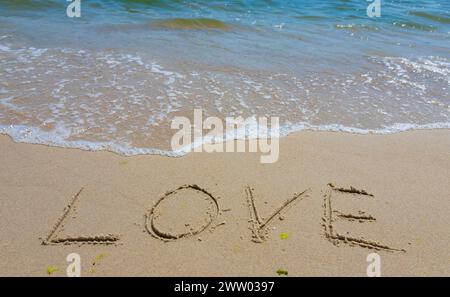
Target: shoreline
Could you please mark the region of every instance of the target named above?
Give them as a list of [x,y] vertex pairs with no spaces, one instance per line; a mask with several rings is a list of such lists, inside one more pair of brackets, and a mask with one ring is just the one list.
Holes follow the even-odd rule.
[[[35,145],[40,145],[53,148],[73,149],[90,152],[109,152],[117,155],[126,157],[145,156],[154,156],[173,157],[177,158],[187,156],[195,151],[185,151],[184,147],[181,151],[166,150],[155,148],[133,147],[126,147],[110,142],[94,142],[82,140],[72,146],[66,146],[60,143],[45,143],[42,141],[17,140],[11,133],[0,131],[0,137],[7,137],[15,143],[19,143]],[[395,124],[388,128],[375,130],[354,128],[337,125],[324,125],[325,128],[319,128],[315,126],[310,126],[304,127],[303,124],[299,124],[302,128],[295,128],[286,132],[284,127],[280,129],[282,133],[277,139],[280,140],[293,135],[304,133],[339,133],[353,135],[392,135],[417,131],[429,131],[450,130],[450,123],[434,123],[425,125],[405,124]],[[228,142],[241,142],[245,140],[240,138],[228,139],[220,143],[226,144]],[[258,140],[261,138],[251,136],[244,141],[253,140]],[[202,141],[201,147],[211,142],[208,141]],[[399,126],[403,126],[403,129],[391,130]],[[194,148],[199,147],[201,145],[193,145]],[[26,127],[22,129],[27,130],[31,128]],[[192,142],[196,143],[197,141]]]
[[[77,252],[81,257],[82,276],[144,275],[158,276],[277,276],[277,270],[289,271],[289,276],[332,276],[341,275],[366,276],[367,255],[374,252],[380,254],[382,276],[414,275],[421,276],[450,274],[447,263],[449,242],[448,231],[450,204],[450,131],[445,129],[402,132],[389,135],[360,135],[338,132],[299,132],[280,139],[280,159],[274,164],[259,164],[259,153],[197,153],[175,158],[154,155],[122,156],[107,151],[95,152],[13,142],[9,136],[0,135],[1,181],[0,195],[1,275],[65,276],[66,255]],[[54,241],[47,245],[41,244],[50,234]],[[326,209],[326,199],[331,199],[333,208]],[[58,271],[46,273],[49,266],[57,267]],[[71,209],[57,225],[67,206]],[[108,245],[101,238],[117,239]],[[72,205],[71,200],[78,192],[79,196]],[[331,223],[334,234],[329,232]]]

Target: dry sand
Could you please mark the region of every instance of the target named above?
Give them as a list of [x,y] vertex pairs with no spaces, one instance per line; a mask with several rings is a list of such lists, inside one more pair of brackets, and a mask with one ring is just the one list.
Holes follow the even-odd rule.
[[[392,135],[358,135],[322,132],[301,132],[282,139],[280,143],[280,160],[273,164],[261,164],[257,153],[193,153],[181,158],[154,156],[123,157],[107,152],[92,152],[16,143],[6,136],[0,136],[0,276],[23,275],[45,276],[50,265],[59,268],[52,276],[65,276],[66,256],[73,252],[81,255],[82,276],[142,275],[155,276],[276,276],[278,268],[289,272],[289,276],[320,275],[343,275],[366,276],[366,256],[375,251],[381,256],[381,275],[450,275],[450,130],[429,130],[408,132]],[[280,213],[275,212],[287,202],[292,201]]]

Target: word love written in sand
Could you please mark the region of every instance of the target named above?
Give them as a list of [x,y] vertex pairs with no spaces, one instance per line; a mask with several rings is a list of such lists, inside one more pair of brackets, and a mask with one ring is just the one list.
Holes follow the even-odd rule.
[[[146,216],[145,227],[146,231],[155,238],[164,241],[174,241],[196,236],[207,230],[211,232],[217,227],[226,223],[216,223],[223,211],[220,208],[217,198],[205,189],[195,185],[183,185],[176,189],[165,193],[153,206]],[[328,184],[324,195],[322,224],[324,228],[324,237],[335,245],[344,244],[377,250],[394,251],[406,251],[402,249],[393,248],[384,244],[349,235],[344,235],[336,229],[334,222],[338,220],[357,221],[361,223],[373,223],[377,219],[359,210],[357,214],[345,214],[333,208],[334,194],[354,195],[366,199],[373,199],[374,195],[362,190],[351,187],[347,189]],[[296,203],[307,197],[309,189],[294,195],[273,212],[267,219],[262,219],[258,212],[255,201],[254,189],[247,185],[245,191],[247,204],[250,214],[250,220],[252,235],[252,241],[259,243],[267,240],[270,226],[276,222],[276,218],[283,218],[282,214],[292,207]],[[58,235],[63,228],[64,222],[74,208],[83,190],[82,187],[64,210],[63,213],[42,243],[46,245],[67,244],[114,244],[120,240],[120,236],[115,234],[84,236],[62,237]],[[200,213],[206,214],[202,217],[198,215]]]

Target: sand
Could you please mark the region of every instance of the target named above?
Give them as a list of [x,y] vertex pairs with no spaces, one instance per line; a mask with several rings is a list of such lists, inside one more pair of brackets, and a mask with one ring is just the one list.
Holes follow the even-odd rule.
[[0,136],[0,276],[6,276],[65,276],[66,257],[70,252],[81,255],[82,276],[278,276],[277,271],[287,271],[289,276],[366,276],[368,254],[375,252],[381,256],[381,272],[383,276],[415,275],[419,276],[450,275],[450,130],[428,130],[407,132],[391,135],[356,135],[332,132],[300,132],[281,139],[279,161],[273,164],[260,164],[258,153],[193,153],[181,158],[154,156],[123,157],[109,152],[91,152],[29,144],[15,143],[7,136]]

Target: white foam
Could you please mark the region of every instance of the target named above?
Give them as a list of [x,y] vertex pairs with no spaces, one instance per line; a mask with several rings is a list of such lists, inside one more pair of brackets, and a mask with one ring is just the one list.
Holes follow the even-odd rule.
[[397,123],[377,129],[366,129],[351,127],[343,125],[338,124],[318,125],[313,125],[309,123],[303,122],[305,123],[299,123],[288,126],[284,126],[281,130],[283,136],[287,136],[287,135],[292,133],[306,130],[315,131],[343,132],[355,134],[378,134],[383,135],[388,134],[392,134],[414,130],[446,129],[450,129],[450,122],[433,123],[423,124]]
[[[404,85],[393,97],[403,96],[405,100],[395,104],[390,110],[383,100],[373,100],[373,94],[368,94],[369,88],[365,86],[361,93],[367,99],[346,102],[334,94],[335,89],[342,90],[347,97],[346,90],[359,85],[355,75],[347,75],[331,81],[330,97],[315,99],[328,81],[321,81],[323,77],[319,75],[298,79],[281,74],[268,76],[228,72],[191,71],[185,75],[169,70],[154,62],[145,62],[138,56],[116,52],[96,52],[65,49],[13,49],[5,45],[0,45],[0,51],[20,62],[32,61],[36,69],[20,64],[17,68],[4,67],[4,73],[13,72],[16,76],[8,74],[0,91],[0,103],[6,112],[0,115],[0,119],[8,118],[8,109],[20,108],[23,115],[39,116],[45,124],[52,120],[55,128],[49,131],[25,125],[26,120],[10,126],[6,125],[0,126],[0,133],[10,135],[15,141],[81,149],[93,151],[105,150],[124,155],[158,154],[169,156],[182,156],[192,150],[190,146],[177,151],[167,151],[149,147],[135,147],[131,145],[131,133],[136,138],[149,135],[149,127],[162,126],[173,112],[190,108],[193,101],[211,103],[220,112],[227,115],[242,114],[267,113],[290,116],[292,123],[286,123],[281,129],[281,137],[302,130],[347,132],[361,134],[388,134],[417,129],[450,129],[447,113],[450,109],[446,101],[419,96],[426,104],[425,112],[431,103],[442,108],[430,117],[423,116],[419,112],[423,106],[407,97],[406,90],[430,91],[425,86],[411,78],[418,73],[431,73],[435,77],[449,79],[450,65],[445,59],[429,57],[412,61],[404,58],[380,58],[377,63],[382,65],[382,73],[370,72],[364,75],[360,85],[366,84],[382,93],[383,99],[390,100],[392,89],[386,88],[379,78],[389,78],[397,86]],[[406,122],[414,122],[414,112],[434,123],[425,124],[399,123],[375,129],[365,129],[337,124],[317,125],[309,124],[322,120],[315,117],[322,112],[339,123],[341,114],[347,117],[357,115],[362,122],[361,115],[382,115],[381,122],[386,119],[393,123],[392,118],[399,112],[413,112],[413,116],[404,117]],[[237,136],[207,137],[194,143],[194,147],[217,140],[252,139],[257,137],[256,128],[251,126],[246,130],[239,130]],[[42,104],[42,115],[33,103],[40,98],[33,93],[41,88],[40,81],[44,81],[53,100]],[[103,129],[96,136],[109,140],[102,142],[89,141],[89,135],[82,135],[92,127]],[[110,79],[97,75],[97,69],[115,67]],[[56,70],[55,81],[51,84],[53,75],[46,77],[38,70],[52,68]],[[36,87],[28,89],[16,87],[17,80],[24,84],[34,83]],[[125,125],[127,130],[118,136],[117,129]],[[12,100],[19,95],[30,100]],[[193,85],[187,93],[183,86]],[[167,135],[167,144],[169,144],[171,135]],[[134,77],[132,73],[139,73],[140,77]],[[73,140],[75,136],[86,140]],[[28,72],[39,76],[33,78]],[[72,91],[79,87],[80,93]],[[9,83],[15,87],[7,88]]]
[[50,132],[44,131],[36,127],[21,125],[0,125],[0,134],[5,134],[10,136],[14,141],[18,142],[36,144],[40,144],[58,147],[69,148],[75,148],[90,151],[110,151],[118,154],[127,156],[138,155],[161,155],[165,156],[176,157],[184,155],[183,153],[174,152],[151,148],[144,148],[132,147],[112,141],[104,142],[96,142],[81,140],[66,140],[71,135],[68,129],[58,125],[54,130]]
[[[190,145],[182,148],[176,151],[163,150],[154,148],[132,147],[127,144],[113,141],[101,142],[96,142],[81,140],[67,140],[72,134],[70,129],[57,124],[55,129],[49,132],[33,127],[22,125],[0,125],[0,134],[5,134],[10,136],[14,141],[19,142],[37,144],[68,148],[75,148],[90,151],[110,151],[124,156],[145,155],[159,155],[173,157],[179,157],[187,154],[197,147],[207,143],[216,143],[224,141],[258,139],[257,127],[247,126],[238,130],[236,134],[226,134],[223,136],[205,137],[201,140],[196,140]],[[450,129],[450,123],[431,123],[422,125],[406,123],[398,123],[378,129],[363,129],[345,126],[340,124],[318,125],[314,125],[305,122],[286,125],[280,128],[280,137],[284,137],[295,132],[306,131],[318,131],[343,132],[357,134],[392,134],[412,130],[446,129]]]

